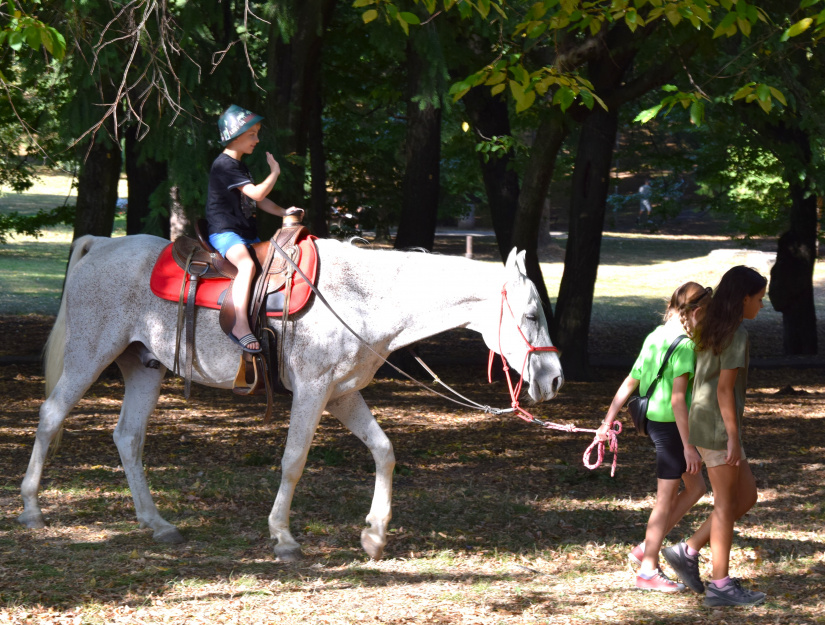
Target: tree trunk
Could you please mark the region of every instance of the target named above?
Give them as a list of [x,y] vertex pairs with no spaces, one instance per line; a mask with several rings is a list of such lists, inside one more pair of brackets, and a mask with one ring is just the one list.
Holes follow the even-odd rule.
[[150,204],[151,195],[167,180],[168,174],[166,164],[141,155],[141,144],[137,139],[137,126],[129,126],[125,133],[125,167],[128,184],[128,202],[126,222],[126,235],[145,233],[149,233],[169,239],[170,234],[169,217],[157,215],[155,220],[147,221],[151,213]]
[[[513,231],[519,200],[519,181],[517,172],[511,167],[511,161],[514,155],[511,149],[499,156],[492,154],[486,159],[480,154],[479,159],[483,180],[491,213],[493,227],[502,261],[505,261],[512,247]],[[507,103],[503,97],[491,96],[488,87],[477,87],[470,90],[462,100],[475,132],[483,139],[491,139],[495,137],[510,137],[511,133]]]
[[100,132],[96,139],[90,139],[93,143],[81,165],[78,181],[78,189],[74,238],[87,234],[99,236],[111,236],[114,220],[122,162],[121,149]]
[[[293,0],[282,3],[281,9],[288,14],[294,31],[288,39],[281,30],[281,20],[272,19],[267,54],[267,82],[271,89],[262,108],[266,119],[263,131],[267,141],[271,140],[278,148],[277,155],[281,169],[281,175],[272,194],[274,201],[283,206],[307,206],[304,184],[310,113],[314,98],[315,75],[321,71],[320,59],[323,40],[336,0]],[[259,210],[258,223],[262,238],[269,235],[278,227],[279,219]]]
[[556,111],[552,111],[539,125],[531,150],[531,155],[524,176],[519,199],[519,208],[513,228],[513,236],[511,245],[527,252],[525,259],[528,276],[535,285],[541,298],[554,343],[557,339],[552,329],[555,327],[553,311],[539,263],[537,248],[545,201],[552,178],[557,156],[568,131],[563,116]]
[[609,112],[595,107],[582,126],[577,151],[573,179],[568,238],[566,249],[564,270],[556,308],[556,344],[562,352],[562,362],[566,379],[589,379],[588,340],[594,290],[600,258],[600,250],[607,194],[609,189],[611,162],[618,126],[618,112],[615,108]]
[[405,171],[402,187],[402,210],[395,245],[396,250],[419,246],[432,252],[436,225],[440,185],[441,108],[433,104],[432,97],[425,97],[419,102],[414,97],[433,93],[426,81],[425,70],[425,61],[417,49],[416,41],[411,39],[407,46],[408,87],[409,91],[407,107],[407,128],[405,146]]
[[776,262],[771,270],[769,296],[774,309],[782,313],[783,323],[783,351],[789,355],[812,355],[818,353],[817,321],[815,309],[813,282],[813,273],[816,260],[817,228],[817,197],[808,193],[808,184],[792,184],[790,189],[792,202],[790,213],[790,229],[781,236],[778,242]]
[[310,119],[308,138],[309,142],[311,182],[311,195],[306,224],[315,235],[322,238],[329,237],[327,218],[329,214],[329,209],[327,197],[326,160],[324,148],[323,125],[323,103],[320,85],[320,75],[316,76],[315,91]]

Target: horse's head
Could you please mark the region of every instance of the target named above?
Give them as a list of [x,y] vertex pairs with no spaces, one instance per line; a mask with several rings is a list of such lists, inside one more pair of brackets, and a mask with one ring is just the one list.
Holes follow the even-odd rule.
[[524,251],[518,253],[514,247],[508,257],[505,270],[505,283],[500,286],[501,293],[498,319],[492,334],[485,334],[486,345],[506,359],[512,369],[521,374],[523,383],[527,386],[530,399],[534,402],[548,400],[555,396],[563,383],[563,375],[558,353],[552,345],[546,319],[538,292],[531,280],[527,277]]

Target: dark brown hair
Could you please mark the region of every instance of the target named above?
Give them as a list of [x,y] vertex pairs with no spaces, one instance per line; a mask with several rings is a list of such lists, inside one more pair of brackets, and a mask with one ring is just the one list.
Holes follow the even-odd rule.
[[712,289],[703,287],[699,284],[695,282],[687,282],[676,289],[672,295],[668,306],[664,316],[664,322],[672,315],[677,315],[686,334],[692,338],[694,329],[690,326],[689,319],[690,313],[696,309],[708,304],[712,293]]
[[706,310],[704,318],[700,324],[695,342],[697,351],[710,350],[714,354],[719,355],[730,343],[743,318],[745,296],[755,296],[767,286],[767,279],[751,268],[741,265],[729,269],[723,276]]

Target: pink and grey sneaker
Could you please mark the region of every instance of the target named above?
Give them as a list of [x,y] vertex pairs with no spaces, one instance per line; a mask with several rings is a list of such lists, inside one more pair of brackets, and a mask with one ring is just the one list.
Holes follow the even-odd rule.
[[640,543],[631,550],[628,555],[628,559],[633,565],[637,566],[641,566],[643,557],[645,552],[645,542]]
[[671,580],[658,568],[657,571],[648,579],[641,573],[636,576],[636,587],[642,590],[656,591],[670,593],[680,592],[685,590],[685,585]]

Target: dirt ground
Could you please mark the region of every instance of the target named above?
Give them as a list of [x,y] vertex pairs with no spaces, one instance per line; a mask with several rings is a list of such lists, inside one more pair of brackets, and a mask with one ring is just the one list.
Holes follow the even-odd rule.
[[[641,538],[654,487],[650,442],[628,431],[620,437],[617,475],[611,479],[607,465],[590,472],[580,462],[590,435],[543,430],[510,416],[493,417],[453,407],[393,377],[379,377],[363,394],[395,446],[397,461],[391,538],[384,561],[370,561],[359,547],[358,534],[369,506],[374,475],[371,460],[362,444],[328,416],[323,419],[293,506],[292,526],[307,558],[299,565],[275,562],[265,521],[280,479],[278,464],[286,435],[288,404],[281,399],[273,426],[262,425],[263,400],[200,387],[185,402],[180,381],[169,376],[149,431],[144,461],[161,512],[181,529],[188,542],[179,546],[157,545],[139,528],[111,436],[120,407],[123,386],[116,371],[108,369],[67,421],[62,448],[46,468],[41,495],[49,526],[40,532],[22,529],[14,520],[22,509],[18,490],[31,451],[43,384],[37,364],[0,366],[0,458],[0,623],[423,623],[456,624],[609,622],[614,623],[825,623],[825,502],[825,369],[777,369],[752,371],[745,440],[760,491],[759,505],[739,524],[732,561],[737,575],[770,596],[765,606],[747,610],[704,609],[697,595],[657,596],[635,592],[625,553]],[[458,332],[426,342],[419,351],[458,392],[497,407],[508,404],[503,381],[485,384],[483,348],[472,335]],[[538,418],[595,428],[624,372],[601,368],[599,382],[567,383],[558,398],[535,409]],[[712,506],[711,496],[704,498],[669,537],[674,541],[700,523]],[[21,322],[14,332],[38,342],[44,331]]]

